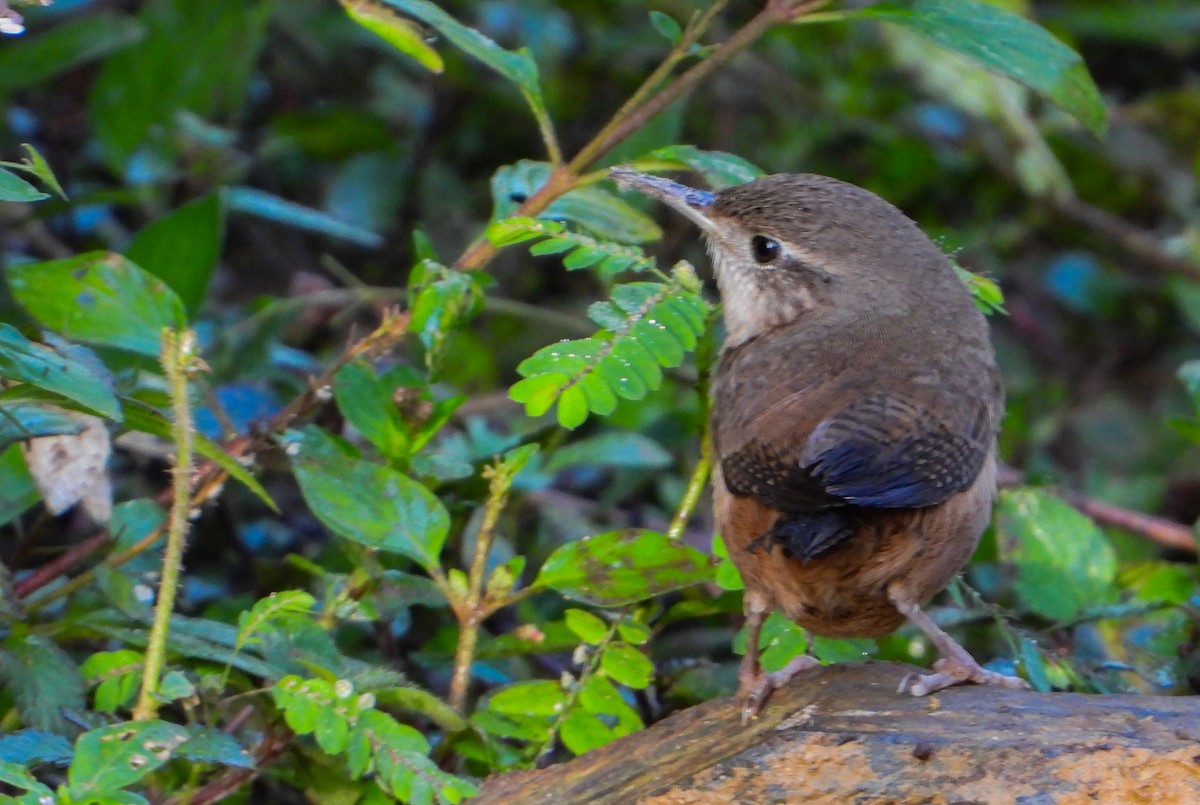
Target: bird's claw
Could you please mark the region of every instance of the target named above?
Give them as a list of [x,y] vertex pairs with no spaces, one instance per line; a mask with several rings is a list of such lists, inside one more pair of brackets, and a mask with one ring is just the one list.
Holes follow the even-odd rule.
[[760,670],[752,678],[748,675],[741,679],[740,690],[743,696],[742,724],[744,725],[756,717],[770,692],[784,685],[797,673],[820,665],[820,661],[810,655],[802,654],[794,658],[778,671],[765,673]]
[[995,686],[1013,689],[1031,689],[1029,683],[1019,677],[1007,675],[985,669],[973,660],[969,663],[947,659],[941,659],[934,663],[934,674],[908,674],[902,679],[897,692],[902,693],[906,692],[916,697],[922,697],[952,686],[970,683]]

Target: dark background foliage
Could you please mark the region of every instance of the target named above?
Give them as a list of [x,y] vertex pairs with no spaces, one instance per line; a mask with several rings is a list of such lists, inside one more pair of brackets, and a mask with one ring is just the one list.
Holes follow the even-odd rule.
[[[711,582],[615,609],[574,608],[571,583],[534,584],[543,561],[572,540],[630,527],[663,533],[677,516],[700,452],[704,404],[697,390],[716,342],[710,331],[658,390],[566,431],[549,415],[530,418],[507,396],[521,362],[555,340],[593,335],[588,306],[615,293],[612,272],[564,269],[562,256],[508,247],[471,276],[440,271],[480,239],[495,208],[514,209],[534,191],[498,168],[547,157],[545,143],[517,87],[427,28],[419,32],[446,62],[440,75],[399,53],[331,0],[58,0],[47,8],[21,6],[29,31],[0,40],[0,159],[18,161],[27,142],[48,161],[68,197],[0,205],[0,258],[7,270],[99,250],[117,251],[168,283],[188,310],[209,370],[195,378],[197,425],[210,439],[257,433],[391,306],[425,310],[412,336],[355,376],[349,368],[309,419],[357,444],[370,465],[406,473],[437,494],[422,514],[426,537],[446,508],[445,552],[425,566],[411,547],[389,554],[334,528],[280,444],[256,452],[256,472],[279,511],[236,482],[202,508],[190,529],[178,612],[204,623],[237,624],[254,602],[276,591],[307,590],[315,598],[263,633],[255,667],[238,666],[226,655],[172,644],[169,665],[194,687],[171,705],[184,721],[228,730],[271,774],[250,797],[304,789],[312,796],[375,796],[331,758],[343,750],[290,735],[307,732],[284,695],[235,697],[289,675],[356,682],[355,690],[390,691],[399,726],[428,736],[441,769],[468,776],[566,756],[732,687],[740,598]],[[1200,15],[1188,2],[1001,2],[997,3],[1042,24],[1083,56],[1108,106],[1108,132],[1098,137],[1047,100],[899,27],[859,21],[780,26],[684,98],[647,121],[593,167],[611,166],[678,142],[733,154],[768,172],[822,172],[869,188],[902,208],[964,266],[1003,288],[1005,311],[990,318],[1009,397],[1001,444],[1010,482],[1036,485],[1008,493],[966,579],[937,608],[981,658],[1014,664],[1041,689],[1200,693],[1197,577],[1188,531],[1200,516],[1200,231],[1198,227]],[[0,557],[7,567],[0,729],[40,740],[101,726],[126,709],[137,681],[130,671],[74,669],[96,653],[143,648],[159,560],[149,552],[32,612],[22,607],[109,553],[91,554],[31,588],[30,575],[94,532],[84,514],[47,515],[13,445],[0,464]],[[649,10],[683,23],[705,5],[693,1],[443,2],[444,10],[506,48],[531,50],[563,153],[573,155],[595,136],[669,50],[670,26]],[[466,700],[450,702],[474,720],[465,733],[446,704],[460,627],[437,586],[468,570],[479,533],[492,540],[486,570],[507,567],[514,593],[484,624]],[[169,485],[169,447],[126,422],[110,465],[117,503],[145,503]],[[620,224],[663,227],[661,241],[647,246],[663,267],[689,258],[715,301],[708,265],[694,229],[633,198]],[[121,397],[167,407],[152,357],[99,345],[95,354]],[[928,646],[905,631],[875,644],[840,642],[817,647],[824,660],[874,656],[928,662]],[[363,427],[376,416],[348,411],[353,398],[379,400],[404,444],[391,453]],[[55,785],[70,750],[23,756],[0,739],[0,759],[34,768]],[[703,40],[721,43],[756,14],[759,3],[730,2]],[[37,340],[47,320],[5,290],[0,317]],[[713,529],[705,500],[687,517],[683,543],[708,554]],[[230,778],[229,756],[197,752],[191,784]],[[358,459],[309,429],[295,443],[334,462]],[[793,626],[772,623],[774,662],[799,645]],[[104,708],[92,688],[106,678],[126,679],[128,690]],[[416,777],[451,802],[453,785],[409,758]],[[489,479],[483,468],[521,443],[541,445],[538,455],[514,454]],[[120,522],[142,534],[153,515],[118,506]],[[68,669],[31,688],[28,670],[53,661]],[[1056,487],[1098,519],[1102,530],[1057,501]],[[595,719],[528,710],[540,698]],[[362,681],[366,667],[402,672],[407,680]],[[164,790],[189,776],[177,760],[162,770]],[[284,634],[310,654],[284,657]],[[429,493],[396,492],[407,506]],[[736,588],[723,565],[716,581]]]

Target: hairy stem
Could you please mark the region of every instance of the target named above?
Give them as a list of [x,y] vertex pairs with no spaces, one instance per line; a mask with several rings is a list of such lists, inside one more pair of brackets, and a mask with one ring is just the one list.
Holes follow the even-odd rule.
[[172,439],[177,448],[173,471],[172,502],[168,516],[167,542],[163,560],[160,585],[153,623],[149,634],[139,698],[132,714],[134,720],[146,720],[154,717],[158,708],[156,691],[165,661],[166,643],[178,585],[191,508],[191,480],[193,456],[193,426],[188,394],[188,375],[200,365],[195,350],[195,338],[192,332],[163,329],[161,362],[167,379],[172,406]]

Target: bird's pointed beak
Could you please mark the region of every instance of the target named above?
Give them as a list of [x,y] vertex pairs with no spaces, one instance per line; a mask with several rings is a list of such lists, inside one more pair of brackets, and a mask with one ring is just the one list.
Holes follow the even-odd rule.
[[610,170],[610,176],[622,190],[635,190],[663,202],[686,216],[706,232],[710,232],[714,229],[711,215],[711,207],[715,199],[715,194],[694,188],[663,178],[640,173],[620,166]]

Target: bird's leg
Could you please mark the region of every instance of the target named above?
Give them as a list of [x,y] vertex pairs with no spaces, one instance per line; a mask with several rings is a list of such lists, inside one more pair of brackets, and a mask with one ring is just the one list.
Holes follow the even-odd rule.
[[939,627],[919,606],[894,588],[889,588],[888,593],[890,599],[899,612],[926,634],[944,657],[933,664],[935,673],[920,675],[908,675],[901,681],[898,692],[908,692],[915,696],[925,696],[951,686],[967,683],[986,684],[1015,689],[1027,689],[1031,686],[1024,680],[984,669],[971,655],[946,632]]
[[807,653],[808,648],[777,671],[766,673],[761,670],[759,643],[762,625],[770,611],[770,606],[761,595],[747,591],[744,600],[744,607],[747,629],[747,647],[738,671],[739,695],[743,700],[742,724],[746,723],[756,716],[770,692],[786,683],[795,674],[820,664],[818,660]]

